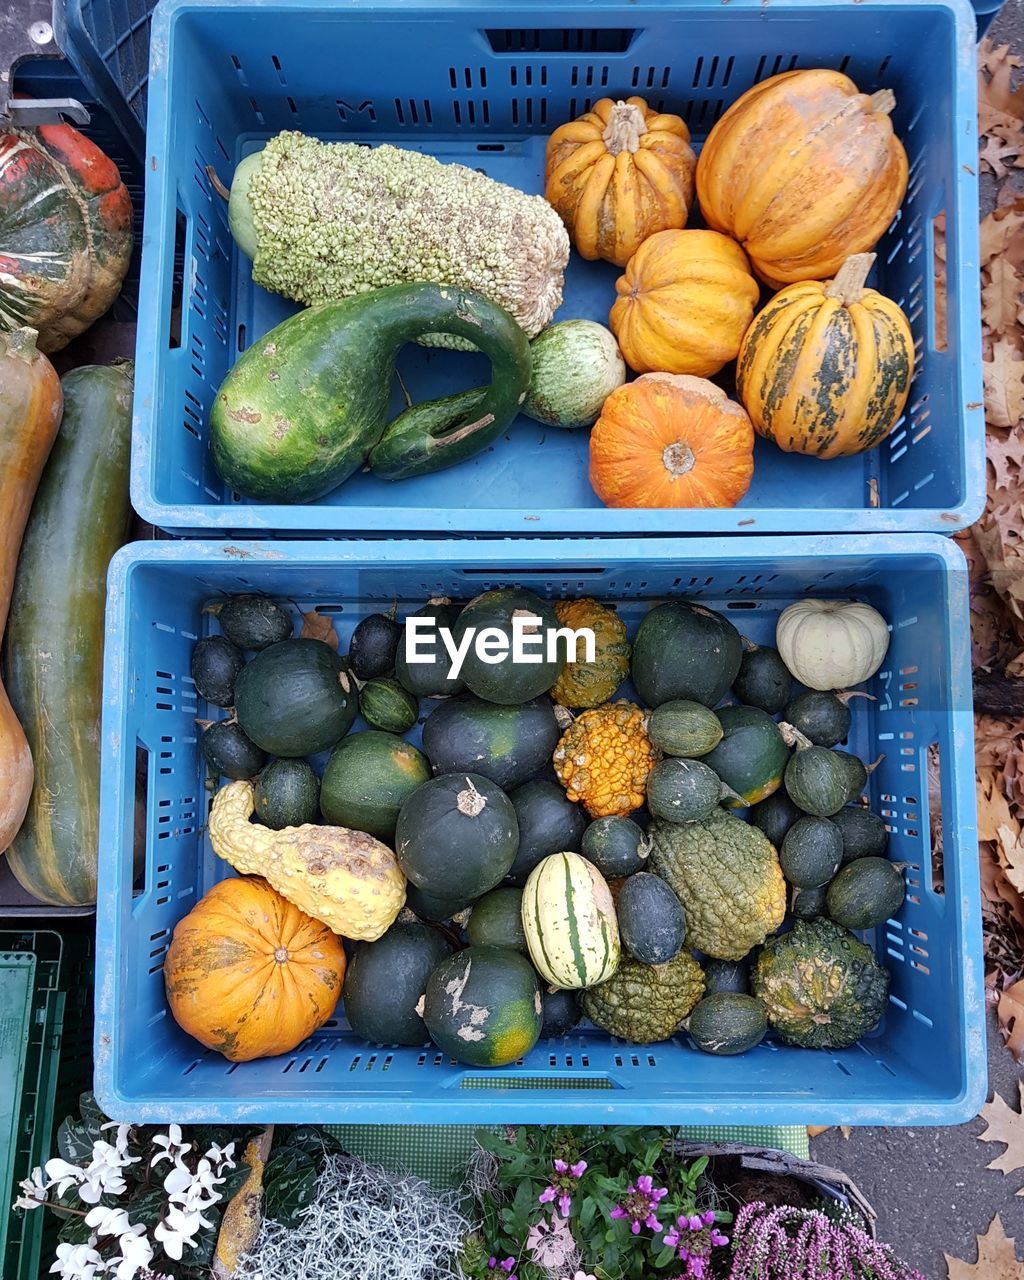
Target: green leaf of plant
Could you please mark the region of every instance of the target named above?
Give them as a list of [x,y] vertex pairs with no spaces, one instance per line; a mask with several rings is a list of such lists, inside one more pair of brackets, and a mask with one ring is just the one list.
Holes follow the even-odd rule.
[[654,1265],[660,1268],[666,1267],[672,1260],[676,1258],[676,1252],[673,1248],[666,1246],[659,1251],[655,1256],[654,1261]]
[[318,1172],[317,1162],[306,1152],[292,1148],[285,1148],[278,1152],[273,1152],[267,1163],[264,1174],[264,1211],[266,1216],[287,1225],[294,1225],[302,1211],[315,1197]]
[[75,1245],[86,1243],[92,1235],[92,1229],[86,1225],[83,1217],[75,1215],[65,1217],[58,1234],[58,1240]]
[[57,1137],[57,1147],[59,1155],[68,1162],[74,1164],[88,1163],[92,1156],[94,1140],[84,1125],[70,1117],[60,1124]]

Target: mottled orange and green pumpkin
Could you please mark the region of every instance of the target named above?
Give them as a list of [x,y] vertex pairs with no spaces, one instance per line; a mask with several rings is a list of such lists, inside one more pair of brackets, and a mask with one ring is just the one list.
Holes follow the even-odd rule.
[[560,740],[553,757],[555,771],[570,801],[583,804],[593,818],[628,815],[645,804],[648,775],[661,756],[652,745],[646,731],[647,714],[633,703],[621,700],[585,711],[574,720]]
[[859,254],[849,258],[833,281],[802,281],[780,290],[757,316],[744,337],[737,363],[737,392],[758,434],[774,441],[781,449],[826,459],[860,453],[877,446],[889,435],[905,408],[914,369],[914,344],[908,320],[896,302],[863,285],[875,255]]
[[625,624],[614,609],[592,598],[557,601],[554,606],[560,626],[576,631],[589,628],[594,636],[594,661],[584,661],[581,647],[579,660],[568,662],[550,692],[554,701],[562,706],[572,708],[593,708],[609,701],[629,674],[630,645]]
[[308,916],[281,896],[261,877],[237,877],[218,882],[175,927],[164,965],[165,986],[172,1015],[185,1032],[231,1061],[241,1062],[290,1052],[331,1017],[341,992],[347,962],[341,940],[324,924]]
[[129,265],[133,242],[131,201],[115,164],[92,142],[70,126],[64,124],[0,132],[0,330],[29,325],[38,331],[38,348],[46,353],[59,350],[106,312],[118,294]]

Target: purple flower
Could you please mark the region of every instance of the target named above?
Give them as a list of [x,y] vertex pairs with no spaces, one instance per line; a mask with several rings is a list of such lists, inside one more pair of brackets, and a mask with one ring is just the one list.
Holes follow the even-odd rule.
[[632,1235],[639,1235],[643,1226],[654,1232],[662,1231],[662,1227],[656,1216],[657,1205],[668,1193],[666,1188],[653,1188],[653,1178],[649,1175],[641,1175],[635,1182],[627,1186],[623,1202],[613,1207],[609,1216],[615,1220],[629,1219]]
[[715,1215],[713,1211],[707,1211],[702,1214],[682,1215],[677,1217],[676,1224],[663,1237],[663,1244],[676,1250],[678,1259],[686,1264],[686,1268],[675,1280],[706,1280],[712,1249],[728,1243],[728,1238],[714,1227]]
[[562,1218],[569,1218],[572,1202],[571,1197],[588,1166],[586,1161],[581,1159],[570,1166],[565,1160],[556,1159],[553,1163],[555,1173],[549,1186],[540,1193],[538,1200],[541,1205],[557,1201],[558,1210]]
[[488,1268],[492,1270],[499,1269],[505,1272],[509,1280],[519,1280],[513,1273],[516,1263],[514,1257],[508,1257],[500,1262],[493,1256],[488,1259]]

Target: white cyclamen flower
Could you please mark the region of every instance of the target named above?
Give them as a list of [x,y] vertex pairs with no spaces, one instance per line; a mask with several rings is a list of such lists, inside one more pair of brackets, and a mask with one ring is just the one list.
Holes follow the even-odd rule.
[[236,1144],[232,1141],[222,1148],[215,1143],[208,1148],[204,1156],[215,1165],[218,1174],[222,1173],[224,1169],[230,1169],[235,1167],[235,1162],[233,1158]]
[[84,1171],[76,1165],[71,1164],[59,1157],[54,1157],[47,1161],[44,1167],[51,1188],[55,1187],[57,1196],[62,1196],[69,1187],[80,1183],[84,1177]]
[[101,1126],[102,1130],[116,1129],[114,1148],[123,1167],[141,1160],[141,1156],[129,1156],[128,1151],[128,1137],[131,1127],[130,1125],[111,1121]]
[[61,1243],[57,1245],[56,1260],[50,1268],[50,1273],[59,1273],[61,1280],[92,1280],[106,1270],[106,1263],[90,1244],[73,1245],[69,1243]]
[[191,1188],[193,1181],[193,1175],[184,1164],[175,1164],[166,1176],[163,1183],[164,1189],[170,1197],[178,1197],[185,1193]]
[[14,1208],[30,1210],[39,1207],[48,1200],[48,1189],[50,1185],[41,1168],[37,1167],[31,1171],[30,1176],[19,1183],[19,1189],[22,1194],[14,1201]]
[[101,1205],[97,1205],[86,1214],[85,1222],[95,1233],[98,1237],[111,1236],[122,1236],[132,1228],[127,1212],[121,1208],[111,1208]]
[[112,1259],[112,1274],[119,1280],[133,1280],[139,1271],[148,1271],[154,1252],[146,1233],[146,1228],[141,1224],[135,1224],[119,1239],[120,1257]]
[[163,1221],[155,1225],[153,1235],[162,1245],[167,1256],[176,1261],[181,1261],[184,1247],[195,1248],[197,1245],[196,1234],[203,1226],[210,1227],[210,1223],[204,1219],[198,1210],[186,1211],[172,1203]]
[[175,1163],[180,1162],[182,1156],[192,1149],[192,1144],[182,1144],[182,1135],[180,1126],[176,1124],[170,1124],[167,1135],[158,1134],[153,1136],[153,1145],[163,1148],[160,1154],[154,1157],[152,1163],[154,1167],[162,1160],[168,1159]]
[[225,1179],[216,1175],[210,1161],[204,1157],[198,1162],[194,1176],[194,1185],[214,1198],[209,1203],[216,1203],[221,1198],[215,1189],[223,1183]]

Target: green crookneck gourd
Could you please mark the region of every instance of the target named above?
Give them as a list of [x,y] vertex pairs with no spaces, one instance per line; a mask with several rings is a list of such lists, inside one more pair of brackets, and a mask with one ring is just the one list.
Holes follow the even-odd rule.
[[[210,417],[212,460],[225,483],[246,498],[288,503],[316,501],[342,484],[368,459],[378,475],[393,479],[435,471],[469,458],[499,437],[517,415],[529,384],[531,360],[527,337],[508,313],[480,295],[464,289],[434,284],[401,284],[315,307],[291,316],[245,351],[220,385]],[[427,333],[450,334],[472,341],[492,362],[492,381],[487,387],[412,406],[388,425],[387,413],[396,356],[403,345]]]

